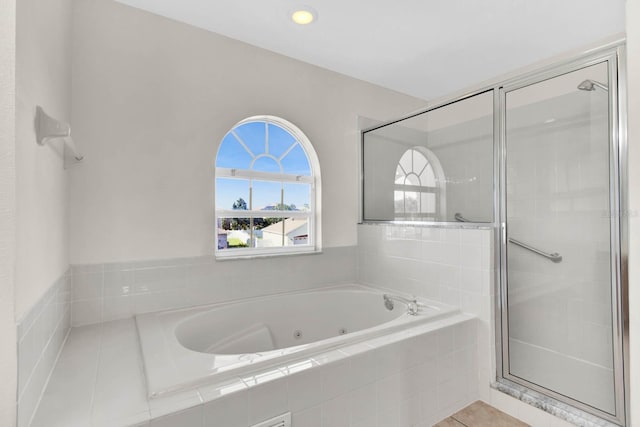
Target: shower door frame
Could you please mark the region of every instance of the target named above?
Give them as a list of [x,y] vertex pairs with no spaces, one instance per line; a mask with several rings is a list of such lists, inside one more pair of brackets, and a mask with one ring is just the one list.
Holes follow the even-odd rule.
[[[495,256],[498,261],[496,304],[495,310],[496,330],[496,349],[497,381],[509,385],[516,384],[544,395],[560,403],[564,403],[608,421],[627,426],[629,418],[628,368],[629,364],[628,341],[628,212],[627,149],[626,128],[627,116],[626,101],[625,48],[622,41],[608,46],[592,50],[574,58],[506,81],[494,91],[495,160],[496,174],[495,190],[496,234]],[[515,376],[509,373],[509,337],[507,284],[506,161],[506,94],[512,91],[600,63],[607,63],[609,78],[609,158],[611,281],[613,320],[612,331],[614,383],[616,415],[612,415],[594,407]]]

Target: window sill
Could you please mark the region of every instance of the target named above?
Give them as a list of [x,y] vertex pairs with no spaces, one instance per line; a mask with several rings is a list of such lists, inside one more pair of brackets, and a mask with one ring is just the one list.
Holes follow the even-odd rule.
[[321,249],[309,246],[307,247],[293,250],[288,248],[276,248],[265,250],[233,249],[229,249],[222,251],[216,251],[215,256],[216,261],[221,261],[244,260],[262,258],[269,258],[287,256],[310,255],[323,253]]

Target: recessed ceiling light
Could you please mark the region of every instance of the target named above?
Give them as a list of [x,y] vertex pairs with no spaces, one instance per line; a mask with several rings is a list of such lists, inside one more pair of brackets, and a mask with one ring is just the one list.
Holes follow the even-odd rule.
[[311,23],[315,20],[316,16],[314,12],[308,9],[300,9],[292,12],[291,14],[291,18],[294,23],[301,25],[306,25]]

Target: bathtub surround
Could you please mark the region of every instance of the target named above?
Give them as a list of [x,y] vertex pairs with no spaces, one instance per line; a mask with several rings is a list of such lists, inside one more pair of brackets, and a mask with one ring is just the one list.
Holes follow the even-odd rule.
[[297,427],[337,426],[354,427],[409,425],[428,427],[477,399],[475,318],[461,314],[401,331],[388,336],[334,350],[295,362],[230,379],[221,384],[213,385],[163,398],[147,400],[135,322],[131,319],[73,328],[33,423],[34,427],[51,427],[77,425],[109,426],[198,427],[207,426],[246,427],[288,411],[292,412],[292,424]]
[[149,397],[161,397],[180,390],[187,390],[213,383],[219,383],[232,376],[236,376],[316,355],[338,347],[347,347],[352,344],[362,343],[400,331],[409,330],[418,325],[457,315],[458,311],[450,307],[427,300],[417,300],[415,314],[409,313],[406,306],[399,302],[389,310],[379,289],[354,284],[349,284],[310,291],[299,291],[268,297],[254,298],[234,304],[225,304],[137,316],[136,323],[145,369],[145,376]]
[[493,230],[489,227],[468,229],[447,227],[402,226],[387,224],[360,224],[359,228],[358,279],[360,283],[418,296],[451,305],[478,318],[478,353],[479,363],[478,375],[481,386],[480,397],[490,404],[489,386],[495,379],[494,314],[495,286],[494,279]]
[[213,256],[88,265],[77,265],[72,267],[73,294],[72,299],[72,325],[76,326],[128,318],[139,314],[163,310],[202,305],[291,291],[315,288],[337,284],[356,282],[356,247],[347,247],[325,248],[322,253],[279,257],[217,261]]
[[28,426],[32,418],[49,377],[55,366],[57,358],[69,331],[71,315],[70,308],[71,282],[70,270],[53,284],[44,295],[17,325],[18,351],[18,427]]

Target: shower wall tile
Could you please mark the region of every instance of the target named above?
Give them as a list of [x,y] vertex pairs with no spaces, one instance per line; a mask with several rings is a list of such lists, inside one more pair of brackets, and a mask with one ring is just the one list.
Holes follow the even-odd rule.
[[[443,391],[438,394],[439,403],[423,396],[422,405],[444,404],[454,398],[453,391],[449,395],[446,390],[455,390],[462,385],[451,381],[452,374],[458,367],[473,364],[474,368],[466,371],[475,379],[470,383],[479,398],[490,402],[490,384],[495,381],[495,325],[494,321],[495,277],[493,234],[491,227],[484,229],[403,226],[382,224],[361,224],[358,229],[358,278],[361,283],[418,296],[456,306],[463,312],[477,316],[477,322],[471,331],[461,329],[453,339],[445,335],[438,340],[439,353],[460,349],[460,345],[473,345],[473,351],[460,352],[450,359],[440,357],[435,359],[434,376],[440,371],[440,378],[443,382]],[[407,256],[409,248],[416,249],[416,242],[420,243],[421,251]],[[390,242],[393,249],[392,254],[385,248]],[[465,383],[459,377],[456,381]]]
[[65,340],[70,326],[71,270],[57,280],[17,325],[18,349],[18,427],[29,425],[37,405],[56,362],[57,357]]
[[359,226],[358,267],[358,278],[361,283],[428,298],[452,305],[478,316],[481,314],[482,301],[492,293],[494,271],[493,258],[493,231],[488,227],[484,229],[468,229],[364,224]]
[[[223,302],[238,299],[289,291],[313,288],[336,284],[356,282],[357,247],[325,248],[321,254],[238,260],[216,261],[213,256],[90,265],[76,265],[72,267],[73,294],[72,299],[72,325],[77,326],[128,318],[138,314],[168,309]],[[412,276],[418,276],[418,272],[414,272]]]

